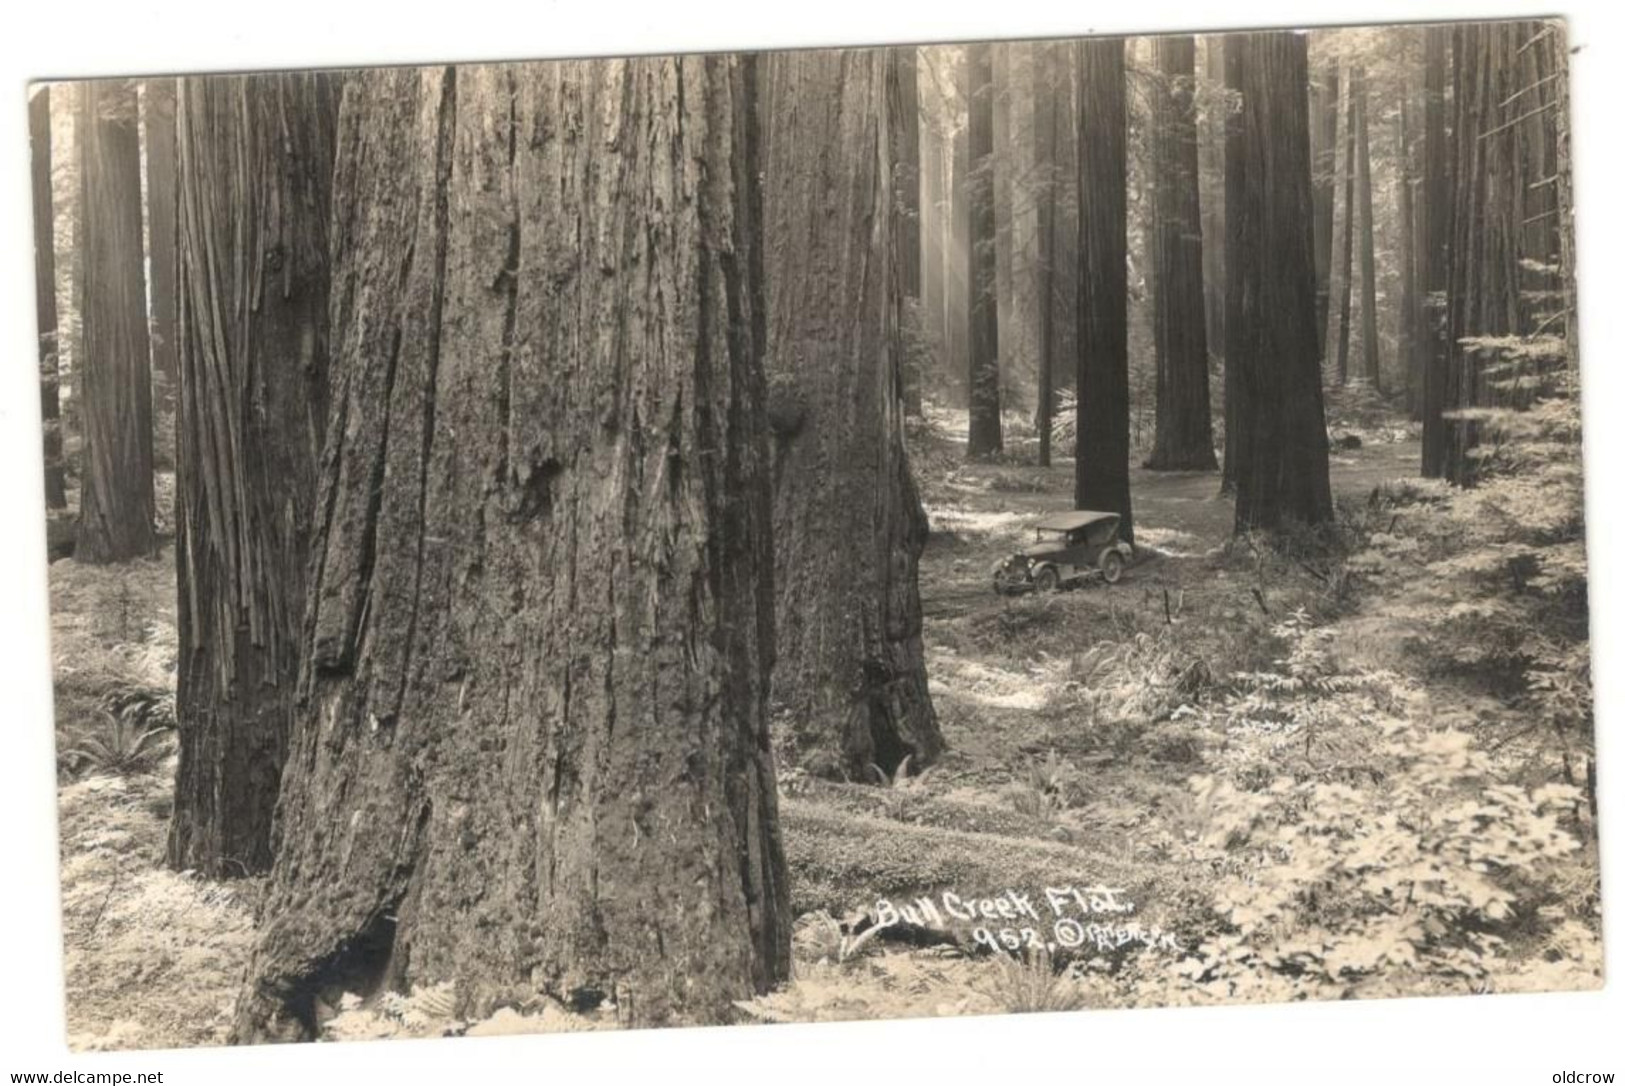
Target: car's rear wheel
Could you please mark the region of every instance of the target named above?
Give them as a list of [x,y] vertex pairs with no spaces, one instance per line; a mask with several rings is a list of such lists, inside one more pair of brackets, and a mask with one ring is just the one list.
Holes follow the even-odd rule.
[[1036,589],[1041,592],[1052,592],[1058,590],[1060,581],[1058,573],[1054,567],[1047,566],[1038,571],[1034,579]]
[[1101,558],[1100,568],[1105,581],[1109,584],[1115,584],[1120,580],[1124,567],[1124,562],[1121,554],[1115,551],[1107,551]]

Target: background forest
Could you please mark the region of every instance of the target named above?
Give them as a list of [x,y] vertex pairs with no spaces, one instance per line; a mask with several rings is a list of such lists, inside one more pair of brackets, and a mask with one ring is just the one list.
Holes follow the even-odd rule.
[[[32,91],[42,370],[70,1031],[76,1048],[402,1036],[1596,987],[1602,968],[1563,27],[1506,23],[53,84]],[[1055,511],[1113,512],[1135,556],[1120,583],[1000,597],[988,573]],[[1078,888],[1070,928],[1048,906],[1029,924],[997,904]],[[961,917],[943,895],[991,909]]]

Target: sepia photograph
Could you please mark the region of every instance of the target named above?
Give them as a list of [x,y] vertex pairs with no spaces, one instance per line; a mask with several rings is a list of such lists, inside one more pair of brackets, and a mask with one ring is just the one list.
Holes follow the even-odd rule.
[[1601,990],[1605,966],[1596,748],[1578,313],[1610,299],[1578,290],[1569,21],[1537,13],[1509,18],[1052,36],[452,62],[34,78],[26,87],[40,430],[29,478],[43,500],[44,563],[13,573],[49,592],[50,716],[13,722],[52,737],[59,930],[64,1054],[250,1045],[983,1016],[1459,997]]

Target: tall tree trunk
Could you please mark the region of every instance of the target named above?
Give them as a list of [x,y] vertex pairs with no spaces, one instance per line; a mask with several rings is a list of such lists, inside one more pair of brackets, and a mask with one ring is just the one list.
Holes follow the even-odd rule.
[[1224,35],[1206,34],[1199,39],[1210,102],[1199,145],[1200,167],[1207,180],[1202,206],[1204,274],[1204,295],[1210,355],[1222,365],[1222,415],[1224,431],[1220,495],[1228,495],[1234,492],[1232,373],[1226,353],[1226,325],[1229,318],[1225,281],[1226,189],[1225,154],[1233,119],[1226,82]]
[[1382,390],[1380,370],[1380,346],[1377,321],[1375,255],[1367,85],[1362,71],[1358,83],[1358,95],[1356,103],[1357,137],[1356,181],[1359,197],[1359,213],[1361,256],[1361,297],[1363,377],[1377,392]]
[[[1518,104],[1505,105],[1514,87],[1516,49],[1521,43],[1520,24],[1509,22],[1463,24],[1454,28],[1454,112],[1453,225],[1449,251],[1447,345],[1450,354],[1444,399],[1446,412],[1491,404],[1491,389],[1484,370],[1484,357],[1463,339],[1519,334],[1521,308],[1518,277],[1517,173],[1514,162],[1518,144],[1515,128],[1506,126]],[[1443,462],[1444,477],[1462,486],[1476,482],[1477,462],[1471,451],[1478,441],[1478,423],[1468,419],[1449,420]]]
[[306,568],[314,525],[317,476],[327,415],[329,213],[338,88],[330,75],[293,74],[183,79],[176,111],[180,203],[179,398],[177,418],[178,768],[167,855],[171,866],[221,877],[256,874],[270,867],[272,823],[301,660]]
[[66,509],[66,497],[60,417],[54,214],[52,178],[50,86],[45,83],[32,93],[29,102],[32,210],[33,216],[36,320],[38,339],[45,498],[48,509]]
[[994,189],[992,47],[986,43],[965,46],[964,94],[968,109],[967,152],[968,173],[964,182],[967,194],[969,267],[968,304],[970,334],[968,384],[969,406],[968,456],[973,459],[985,458],[1002,451],[1002,434],[997,281],[997,252]]
[[143,252],[138,109],[135,84],[120,80],[88,80],[80,84],[79,150],[83,236],[83,355],[79,362],[78,387],[83,433],[80,510],[75,556],[80,561],[97,564],[117,562],[152,553],[158,544],[154,532],[153,417]]
[[[950,336],[948,355],[950,372],[957,374],[953,387],[960,395],[958,402],[970,406],[974,399],[971,392],[972,352],[973,271],[971,233],[971,200],[973,189],[970,179],[969,138],[968,122],[956,126],[951,141],[951,243],[948,248],[949,260],[949,284],[946,294]],[[959,89],[964,92],[964,66],[959,67]]]
[[1036,283],[1039,311],[1038,364],[1034,423],[1039,443],[1038,466],[1050,467],[1055,382],[1057,326],[1063,320],[1055,287],[1059,276],[1061,177],[1057,164],[1063,103],[1070,92],[1070,79],[1063,83],[1062,47],[1054,43],[1043,42],[1033,45],[1033,82],[1035,162],[1041,188],[1038,201]]
[[[918,383],[923,412],[924,387],[932,387],[935,400],[941,401],[948,336],[945,290],[947,281],[947,209],[944,142],[935,95],[919,95],[919,126],[921,271],[922,363]],[[917,52],[916,75],[925,77],[925,87],[932,89],[929,54]]]
[[1335,335],[1328,329],[1325,342],[1328,355],[1335,337],[1335,355],[1326,362],[1329,377],[1340,386],[1348,382],[1351,340],[1352,290],[1354,263],[1356,122],[1355,103],[1364,73],[1357,65],[1350,73],[1344,93],[1342,148],[1343,169],[1340,177],[1342,196],[1341,231],[1334,243],[1335,257],[1339,264],[1332,277],[1336,308]]
[[1447,328],[1448,249],[1453,233],[1454,208],[1450,200],[1449,151],[1446,141],[1446,74],[1450,27],[1431,26],[1424,29],[1424,77],[1422,179],[1418,232],[1423,241],[1419,290],[1423,296],[1426,331],[1422,393],[1422,447],[1420,471],[1424,477],[1443,477],[1448,436],[1444,413],[1448,390],[1450,355]]
[[332,289],[333,409],[323,458],[301,687],[278,813],[278,850],[235,1023],[237,1040],[310,1035],[318,988],[453,984],[462,1017],[542,993],[582,1008],[610,1000],[624,1023],[715,1022],[787,973],[790,918],[766,720],[773,615],[757,175],[753,57],[689,57],[369,71],[345,89],[336,142]]
[[1194,100],[1195,43],[1190,36],[1163,36],[1155,39],[1156,59],[1162,82],[1154,90],[1150,135],[1153,181],[1151,274],[1155,283],[1153,324],[1156,359],[1155,447],[1145,467],[1157,470],[1212,470],[1217,467],[1213,449],[1203,292],[1200,199],[1197,168],[1196,114]]
[[[1328,62],[1323,81],[1311,85],[1311,95],[1314,127],[1312,131],[1313,153],[1314,239],[1315,252],[1317,333],[1324,334],[1327,327],[1331,289],[1334,207],[1336,191],[1337,157],[1337,128],[1339,81],[1337,61]],[[1320,355],[1324,358],[1326,344],[1322,341]]]
[[[151,305],[151,350],[155,389],[155,409],[160,416],[172,416],[176,409],[178,351],[176,329],[177,311],[176,270],[176,81],[171,79],[145,80],[142,93],[146,143],[148,232],[149,236],[148,269]],[[162,455],[173,455],[172,449]]]
[[893,235],[889,243],[895,256],[900,299],[899,319],[895,327],[902,348],[897,357],[905,413],[918,417],[922,411],[920,361],[924,357],[921,270],[921,184],[919,103],[916,46],[890,48],[886,97],[890,149]]
[[906,756],[915,767],[932,762],[944,746],[926,682],[917,569],[927,527],[905,450],[898,372],[889,217],[901,202],[893,199],[884,113],[872,107],[886,92],[888,53],[876,50],[807,50],[769,54],[764,62],[776,102],[794,103],[769,117],[775,154],[764,171],[770,420],[773,432],[775,586],[778,620],[772,699],[791,719],[799,761],[825,774],[872,781],[872,765],[889,776]]
[[1132,507],[1129,483],[1129,406],[1127,352],[1127,128],[1123,39],[1085,39],[1078,44],[1080,242],[1077,437],[1075,507],[1120,513],[1122,539],[1133,541]]
[[1398,176],[1396,188],[1399,231],[1400,289],[1398,329],[1398,356],[1403,370],[1406,411],[1411,418],[1420,419],[1422,365],[1419,351],[1421,310],[1417,294],[1417,265],[1420,247],[1416,236],[1417,215],[1414,189],[1413,146],[1413,85],[1407,57],[1407,71],[1402,75],[1397,123]]
[[1236,531],[1277,528],[1290,521],[1315,524],[1332,517],[1326,432],[1315,326],[1312,205],[1307,104],[1307,45],[1303,36],[1288,31],[1229,35],[1226,42],[1227,75],[1242,99],[1242,111],[1227,151],[1227,284],[1231,295],[1230,344],[1237,371]]

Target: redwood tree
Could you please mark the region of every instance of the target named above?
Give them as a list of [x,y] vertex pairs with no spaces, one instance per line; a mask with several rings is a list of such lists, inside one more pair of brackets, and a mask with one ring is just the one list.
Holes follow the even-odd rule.
[[[1337,173],[1337,125],[1339,94],[1339,74],[1336,59],[1327,64],[1323,78],[1311,85],[1314,221],[1317,321],[1317,331],[1323,333],[1327,326],[1331,288],[1334,213]],[[1320,355],[1325,356],[1326,345],[1323,341]]]
[[[1033,45],[1033,82],[1035,157],[1039,188],[1037,214],[1035,278],[1039,309],[1036,405],[1034,419],[1039,443],[1038,462],[1041,467],[1050,467],[1055,392],[1059,359],[1069,358],[1075,346],[1075,222],[1066,215],[1067,199],[1076,176],[1062,150],[1071,143],[1065,128],[1071,124],[1071,78],[1068,49],[1059,43],[1040,42]],[[1067,225],[1073,226],[1069,239]]]
[[775,586],[778,616],[772,700],[788,712],[800,761],[816,771],[872,781],[875,767],[889,776],[906,756],[916,768],[933,760],[944,746],[926,683],[917,565],[928,529],[904,447],[896,299],[887,284],[900,284],[888,236],[893,208],[890,180],[901,173],[889,161],[885,111],[872,108],[883,96],[896,50],[807,50],[772,54],[763,61],[775,108],[768,114],[772,154],[764,169],[764,232],[767,244],[769,419],[773,432]]
[[1424,75],[1422,177],[1418,233],[1423,242],[1419,290],[1423,293],[1427,338],[1424,353],[1422,389],[1422,439],[1421,472],[1424,477],[1441,477],[1444,473],[1447,438],[1444,411],[1448,386],[1449,352],[1444,301],[1448,272],[1448,249],[1452,232],[1453,207],[1450,202],[1449,155],[1446,139],[1446,75],[1450,28],[1430,25],[1424,32]]
[[1122,538],[1132,542],[1132,510],[1129,483],[1129,410],[1127,350],[1127,179],[1124,40],[1092,37],[1078,43],[1079,269],[1077,403],[1077,447],[1074,501],[1078,508],[1120,513]]
[[1328,377],[1343,385],[1348,379],[1351,342],[1352,290],[1354,263],[1356,122],[1354,101],[1364,73],[1356,66],[1350,74],[1343,91],[1341,150],[1342,170],[1337,180],[1341,193],[1341,215],[1336,220],[1333,245],[1336,266],[1328,277],[1335,297],[1327,303],[1335,325],[1335,336],[1329,327],[1324,338],[1324,363]]
[[1154,40],[1160,80],[1155,86],[1150,131],[1153,176],[1151,274],[1155,282],[1153,328],[1156,357],[1155,446],[1145,467],[1157,470],[1212,470],[1218,467],[1214,456],[1209,390],[1203,289],[1200,197],[1197,168],[1197,117],[1194,103],[1195,43],[1190,36],[1162,36]]
[[1358,190],[1361,260],[1362,377],[1376,390],[1381,391],[1380,352],[1377,318],[1375,255],[1369,125],[1369,93],[1363,73],[1357,83],[1358,90],[1355,104],[1357,149],[1356,158],[1356,186]]
[[29,115],[36,307],[43,441],[45,499],[48,509],[64,509],[66,505],[59,392],[58,316],[56,303],[54,213],[52,190],[51,124],[50,112],[51,88],[47,83],[30,93]]
[[177,406],[178,770],[168,849],[169,864],[219,877],[260,873],[271,863],[271,828],[301,658],[306,566],[314,526],[316,479],[327,415],[328,327],[328,227],[337,87],[331,75],[292,74],[182,79],[176,111],[179,164],[179,398]]
[[1311,183],[1307,105],[1307,45],[1304,36],[1289,31],[1228,35],[1225,46],[1227,79],[1241,97],[1241,113],[1232,129],[1226,156],[1227,284],[1230,294],[1229,357],[1236,370],[1236,530],[1273,529],[1288,521],[1314,524],[1331,518],[1328,454],[1315,324]]
[[[176,80],[158,79],[143,82],[143,114],[146,142],[148,233],[148,269],[151,305],[151,352],[159,412],[172,412],[175,408],[178,377],[176,231],[177,167],[176,118]],[[286,136],[290,145],[302,138],[291,130]]]
[[897,279],[899,318],[894,329],[903,349],[897,360],[905,410],[911,417],[922,414],[922,375],[919,364],[926,354],[918,339],[924,335],[925,319],[922,303],[921,158],[919,95],[916,46],[887,49],[886,104],[891,203],[888,211],[892,225],[893,274]]
[[969,115],[966,136],[967,173],[964,179],[968,217],[969,276],[967,305],[969,314],[969,362],[968,383],[969,405],[968,456],[974,459],[993,455],[1002,450],[999,338],[996,278],[996,231],[992,159],[993,131],[992,47],[986,43],[966,46],[963,87]]
[[77,386],[83,435],[80,508],[75,558],[88,563],[111,563],[153,553],[157,543],[154,529],[153,422],[143,243],[137,92],[134,84],[124,80],[87,80],[79,85],[79,145],[83,274],[82,355],[77,361]]
[[[1467,340],[1520,334],[1519,261],[1520,256],[1516,156],[1519,149],[1515,122],[1522,104],[1511,99],[1518,89],[1516,57],[1527,25],[1509,21],[1465,24],[1454,27],[1452,218],[1447,280],[1445,411],[1459,411],[1492,404],[1485,356]],[[1475,482],[1478,467],[1471,450],[1478,440],[1478,422],[1468,417],[1448,422],[1442,465],[1444,477],[1463,486]]]
[[716,1020],[787,973],[790,917],[766,722],[773,612],[759,237],[753,58],[695,56],[368,71],[347,86],[338,121],[331,245],[332,410],[321,469],[301,680],[277,823],[277,852],[234,1029],[238,1040],[311,1035],[319,989],[451,984],[462,1017],[544,993],[581,1009],[609,1002],[625,1024]]

